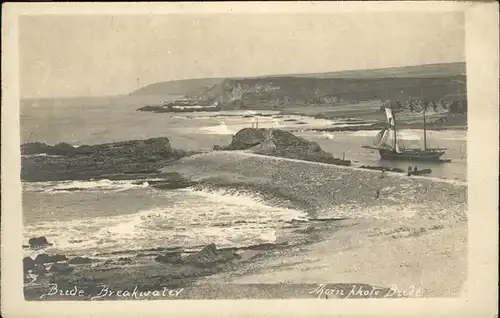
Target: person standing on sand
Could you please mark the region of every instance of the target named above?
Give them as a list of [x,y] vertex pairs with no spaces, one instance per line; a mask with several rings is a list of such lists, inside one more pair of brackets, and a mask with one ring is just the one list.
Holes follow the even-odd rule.
[[385,177],[385,170],[386,169],[382,168],[380,177],[381,179]]
[[376,194],[375,198],[378,199],[379,199],[380,193],[380,191],[377,187]]
[[410,176],[412,173],[412,166],[409,166],[408,169],[407,175]]

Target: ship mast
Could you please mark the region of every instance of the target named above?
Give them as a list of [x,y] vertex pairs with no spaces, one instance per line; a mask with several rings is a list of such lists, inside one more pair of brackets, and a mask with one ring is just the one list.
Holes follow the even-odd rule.
[[424,97],[423,91],[422,89],[421,93],[423,104],[423,115],[424,133],[424,151],[427,150],[427,144],[426,127],[426,110],[428,106],[427,100]]
[[394,136],[393,143],[393,150],[396,151],[397,151],[397,139],[396,126],[395,113],[393,108],[392,99],[392,98],[389,91],[389,106],[391,110],[392,118],[392,126],[391,128],[391,124],[389,121],[389,126],[390,130],[392,127],[393,131],[393,138]]
[[426,106],[424,105],[423,117],[424,125],[424,150],[427,150],[427,144],[426,127]]
[[393,112],[392,101],[391,99],[390,101],[390,105],[393,118],[392,117],[393,123],[393,130],[394,136],[393,147],[394,151],[397,151],[397,134],[396,127],[395,112]]

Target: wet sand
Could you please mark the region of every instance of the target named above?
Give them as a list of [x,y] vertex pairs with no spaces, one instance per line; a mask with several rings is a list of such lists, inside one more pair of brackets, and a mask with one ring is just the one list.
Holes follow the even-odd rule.
[[[234,284],[250,284],[261,283],[276,284],[297,283],[333,286],[340,283],[349,284],[365,284],[390,287],[395,286],[402,292],[419,291],[420,297],[455,297],[460,295],[463,285],[467,278],[467,225],[463,223],[448,225],[443,228],[428,224],[424,226],[406,224],[399,228],[394,224],[384,224],[385,231],[394,234],[381,234],[376,228],[377,222],[370,221],[370,225],[363,221],[330,233],[323,233],[324,239],[315,243],[291,249],[270,252],[249,264],[229,273],[221,273],[197,282],[199,284],[216,281]],[[401,230],[404,226],[411,230]],[[423,228],[423,232],[417,233]]]

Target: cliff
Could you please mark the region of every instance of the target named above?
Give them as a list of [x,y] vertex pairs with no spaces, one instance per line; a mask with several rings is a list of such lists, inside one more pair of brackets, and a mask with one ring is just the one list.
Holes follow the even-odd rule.
[[277,109],[291,106],[295,107],[321,105],[336,105],[363,101],[392,99],[403,101],[411,99],[424,99],[436,101],[445,98],[452,101],[458,99],[466,99],[465,85],[466,81],[465,70],[465,63],[435,64],[367,70],[359,70],[309,74],[277,75],[241,78],[232,78],[198,79],[157,83],[149,85],[138,90],[132,94],[177,94],[182,93],[189,96],[198,103],[217,104],[219,109]]
[[466,81],[465,76],[460,75],[451,77],[423,78],[378,78],[370,79],[287,77],[274,77],[239,79],[230,79],[217,84],[201,93],[197,98],[218,103],[221,108],[230,109],[234,108],[251,109],[270,109],[283,108],[287,106],[335,105],[373,100],[382,100],[390,98],[403,101],[413,98],[424,98],[430,100],[437,100],[446,98],[458,92],[465,94],[462,82]]

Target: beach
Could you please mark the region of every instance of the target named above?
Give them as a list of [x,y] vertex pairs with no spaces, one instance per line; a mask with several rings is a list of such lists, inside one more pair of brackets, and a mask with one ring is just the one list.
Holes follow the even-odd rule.
[[[403,290],[419,288],[421,296],[458,296],[466,276],[467,211],[465,183],[451,180],[436,180],[390,173],[382,179],[378,172],[361,169],[264,156],[235,151],[231,152],[218,151],[186,157],[163,169],[163,172],[175,171],[198,184],[193,190],[219,195],[217,202],[235,204],[241,199],[239,207],[258,204],[259,209],[275,206],[276,212],[283,211],[304,211],[307,215],[282,220],[279,226],[261,228],[260,233],[272,233],[271,237],[252,247],[247,243],[235,249],[228,241],[225,248],[237,252],[239,259],[218,266],[202,269],[169,266],[156,262],[154,258],[174,246],[117,250],[119,245],[115,245],[113,252],[94,254],[92,265],[78,265],[71,275],[57,277],[58,285],[70,288],[84,277],[88,279],[86,292],[94,289],[94,296],[98,293],[100,284],[109,284],[117,288],[130,288],[132,280],[147,290],[166,286],[185,289],[180,298],[198,298],[197,291],[205,298],[235,296],[225,285],[256,284],[267,284],[260,296],[287,297],[316,297],[306,292],[319,284],[364,284],[386,288],[394,285]],[[232,219],[227,226],[240,233],[255,234],[255,223]],[[42,294],[44,279],[25,288],[28,296],[35,298]],[[300,284],[296,293],[281,295],[277,284]],[[382,190],[379,198],[375,198],[375,189]],[[214,241],[220,242],[224,236],[219,236]],[[56,299],[69,299],[61,296]]]
[[[371,120],[353,112],[348,118],[319,119],[302,115],[289,115],[273,111],[259,112],[238,111],[161,114],[134,112],[135,104],[112,109],[102,105],[88,105],[85,113],[75,104],[58,113],[51,106],[23,109],[22,141],[46,143],[41,149],[48,149],[52,154],[35,153],[23,156],[23,185],[24,255],[34,260],[59,256],[61,267],[35,265],[25,280],[25,298],[36,301],[56,287],[78,295],[54,293],[43,300],[74,299],[88,300],[133,299],[135,286],[148,299],[291,298],[322,298],[458,296],[466,278],[467,213],[466,132],[458,130],[434,131],[432,141],[447,145],[449,164],[419,164],[419,168],[432,168],[430,176],[408,176],[404,173],[384,172],[362,169],[363,165],[384,166],[406,170],[406,163],[385,162],[361,145],[370,141],[378,131],[363,130],[362,121]],[[292,158],[280,158],[243,150],[212,150],[216,146],[222,149],[231,143],[233,136],[257,120],[262,128],[283,130],[312,143],[334,156],[350,161],[350,166],[340,166],[297,159],[293,146],[282,154],[292,154]],[[52,245],[36,250],[29,248],[28,239],[44,235]],[[419,142],[421,130],[405,129],[400,134],[408,143]],[[321,127],[340,127],[343,131],[321,132]],[[49,129],[51,122],[62,125],[58,131]],[[38,125],[35,120],[42,116],[48,125]],[[102,286],[121,293],[106,294]],[[364,292],[372,289],[380,291],[378,295]],[[121,117],[121,121],[110,121],[111,116]],[[50,148],[63,141],[68,145]],[[99,151],[98,158],[87,155]]]

